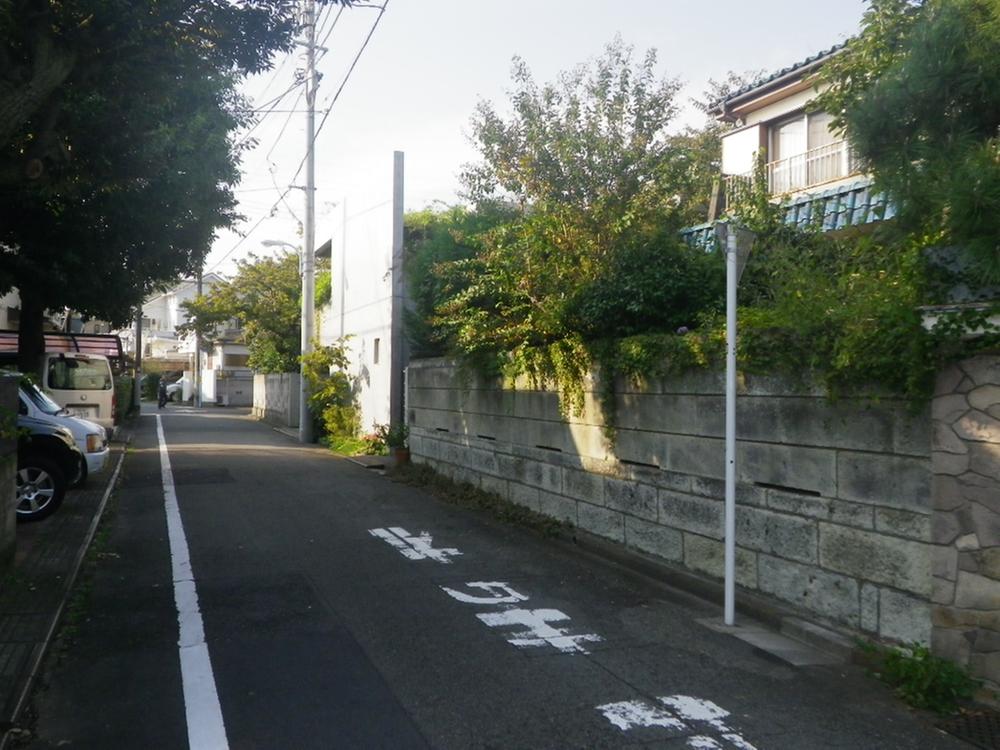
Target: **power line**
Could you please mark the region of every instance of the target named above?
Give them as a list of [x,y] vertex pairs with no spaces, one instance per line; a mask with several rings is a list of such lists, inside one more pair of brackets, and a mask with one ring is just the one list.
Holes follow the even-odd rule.
[[[340,95],[344,89],[355,68],[357,63],[370,41],[382,18],[390,0],[385,0],[381,6],[369,6],[373,7],[379,7],[379,12],[369,31],[330,102],[329,106],[325,109],[324,114],[313,136],[313,143],[315,143]],[[304,156],[290,182],[294,182],[304,167],[307,157]]]
[[341,5],[329,28],[326,32],[318,46],[320,49],[320,60],[326,53],[325,46],[337,24],[344,10],[345,6]]
[[239,248],[259,227],[266,220],[273,217],[273,213],[280,203],[291,190],[293,188],[289,187],[279,196],[279,199],[274,202],[271,207],[228,251],[217,261],[213,265],[207,272],[211,272],[215,270]]
[[292,108],[285,120],[278,133],[277,136],[265,155],[265,160],[269,161],[274,150],[280,142],[284,134],[294,115],[296,109],[304,94],[304,88],[299,91]]
[[[317,22],[317,29],[316,36],[319,36],[323,34],[327,23],[329,22],[332,14],[332,6],[329,5],[319,11],[321,15],[325,12],[325,16]],[[344,8],[341,5],[341,10]]]
[[271,107],[261,115],[253,125],[247,130],[236,144],[238,146],[242,145],[248,141],[251,135],[267,118],[271,114],[275,112],[278,106],[285,97],[297,88],[302,87],[302,81],[297,81],[280,95],[271,101]]
[[[351,76],[361,56],[367,47],[389,4],[389,0],[385,0],[381,6],[358,5],[358,7],[378,7],[379,12],[363,42],[326,109],[320,122],[313,135],[313,144],[316,141],[330,114]],[[275,210],[284,201],[289,192],[293,189],[291,185],[281,192],[278,198],[272,205],[266,214],[261,217],[212,267],[209,272],[215,270],[239,248],[265,220],[272,217]],[[301,172],[308,157],[304,156],[290,181],[294,182]],[[326,40],[332,31],[340,14],[339,11],[333,25],[327,30]],[[292,90],[291,88],[282,95],[287,95]]]

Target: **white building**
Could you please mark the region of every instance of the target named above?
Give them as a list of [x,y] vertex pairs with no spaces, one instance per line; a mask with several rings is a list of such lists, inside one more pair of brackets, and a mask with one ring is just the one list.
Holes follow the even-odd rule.
[[346,337],[361,415],[361,430],[368,433],[375,424],[394,424],[403,422],[404,372],[409,357],[403,328],[403,311],[406,299],[403,263],[403,153],[394,152],[391,184],[387,178],[385,195],[356,206],[347,199],[341,201],[331,240],[320,248],[318,255],[330,253],[333,284],[330,305],[322,311],[319,332],[320,343],[326,346]]

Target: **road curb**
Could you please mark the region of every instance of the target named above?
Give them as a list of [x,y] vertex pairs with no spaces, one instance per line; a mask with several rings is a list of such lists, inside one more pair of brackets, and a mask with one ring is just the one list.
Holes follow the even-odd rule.
[[[573,529],[571,538],[555,540],[558,545],[656,583],[669,589],[676,598],[701,606],[710,606],[720,611],[723,598],[723,586],[722,582],[650,557],[578,529]],[[759,623],[778,633],[801,642],[846,662],[853,662],[860,652],[852,633],[804,618],[803,613],[751,592],[737,590],[736,614]]]
[[108,501],[115,488],[131,439],[131,435],[126,435],[122,452],[113,471],[82,543],[77,552],[63,588],[61,599],[52,617],[44,638],[33,659],[26,679],[12,711],[6,720],[11,725],[0,737],[0,750],[6,750],[11,738],[11,732],[29,697],[43,662],[62,617],[70,594],[74,587],[87,552],[92,542],[103,516]]

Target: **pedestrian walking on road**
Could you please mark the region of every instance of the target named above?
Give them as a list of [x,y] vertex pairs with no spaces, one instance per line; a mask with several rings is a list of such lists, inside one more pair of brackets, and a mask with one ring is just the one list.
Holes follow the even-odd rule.
[[163,409],[165,406],[168,400],[165,380],[161,378],[158,385],[158,409]]

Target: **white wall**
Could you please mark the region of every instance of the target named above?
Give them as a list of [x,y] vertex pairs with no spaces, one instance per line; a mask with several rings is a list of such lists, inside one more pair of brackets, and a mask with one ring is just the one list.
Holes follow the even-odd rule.
[[[388,158],[384,165],[386,179],[382,193],[342,199],[333,218],[332,227],[331,267],[333,280],[331,302],[322,312],[319,331],[321,345],[329,345],[346,335],[351,363],[351,372],[357,379],[362,431],[369,432],[374,424],[390,423],[393,370],[393,287],[395,275],[403,272],[394,265],[394,217],[401,221],[401,186],[394,198],[394,161]],[[397,376],[401,388],[401,371]]]

